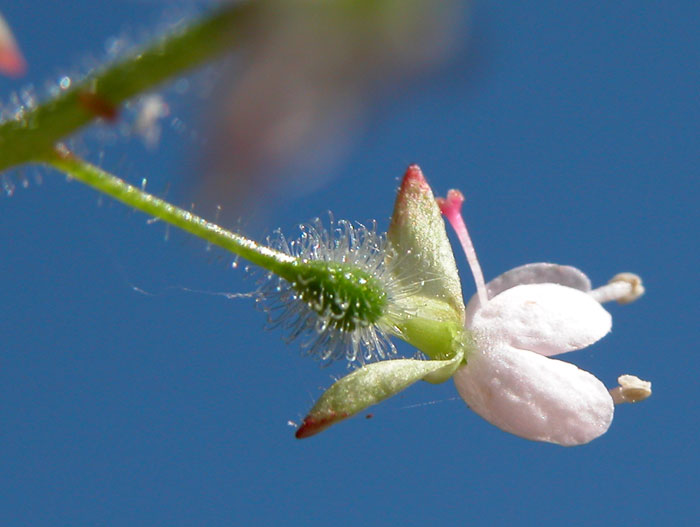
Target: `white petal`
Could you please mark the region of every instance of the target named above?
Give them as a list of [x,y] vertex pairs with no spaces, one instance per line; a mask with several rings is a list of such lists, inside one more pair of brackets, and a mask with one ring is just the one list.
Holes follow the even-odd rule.
[[[587,292],[591,290],[591,283],[588,277],[581,271],[573,267],[549,263],[531,263],[514,268],[500,275],[486,284],[489,300],[504,291],[518,285],[544,283],[554,283]],[[475,294],[470,300],[466,309],[466,321],[470,322],[478,305],[478,301]]]
[[475,313],[469,327],[496,340],[502,340],[517,348],[533,351],[547,356],[583,348],[605,336],[611,330],[612,320],[610,314],[588,294],[572,288],[550,283],[544,284],[519,285],[506,290],[489,301],[487,305]]
[[501,343],[489,349],[476,351],[469,355],[466,365],[457,370],[453,378],[459,394],[476,413],[503,430],[528,439],[549,442],[567,446],[584,444],[605,433],[611,424],[614,408],[612,399],[604,385],[592,375],[569,363],[545,357],[529,351],[516,349]]

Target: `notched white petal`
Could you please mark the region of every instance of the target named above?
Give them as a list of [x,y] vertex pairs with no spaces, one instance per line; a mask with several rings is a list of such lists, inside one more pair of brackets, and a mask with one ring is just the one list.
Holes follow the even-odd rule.
[[501,340],[517,348],[529,350],[548,356],[583,348],[595,342],[607,334],[611,330],[612,320],[610,314],[589,295],[579,290],[551,283],[543,284],[519,285],[506,290],[492,299],[488,304],[474,314],[470,328],[496,340]]
[[506,431],[528,439],[572,446],[587,443],[606,432],[612,421],[614,410],[612,398],[603,384],[591,374],[569,363],[553,359],[528,351],[513,348],[504,343],[495,344],[470,354],[466,365],[459,368],[453,377],[459,393],[472,410],[493,424]]
[[[486,284],[487,291],[489,299],[493,298],[504,291],[518,285],[549,283],[558,284],[582,291],[587,292],[591,290],[591,283],[588,277],[579,269],[569,266],[541,262],[522,265],[505,272]],[[466,321],[470,322],[479,303],[475,294],[470,300],[466,308]]]

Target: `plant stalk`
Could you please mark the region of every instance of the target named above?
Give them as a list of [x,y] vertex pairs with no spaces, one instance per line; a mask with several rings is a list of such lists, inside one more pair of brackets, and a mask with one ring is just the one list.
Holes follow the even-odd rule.
[[239,234],[227,230],[192,213],[148,193],[118,178],[83,160],[64,149],[56,149],[49,155],[43,156],[44,163],[65,173],[69,176],[135,209],[162,220],[236,254],[257,265],[266,269],[291,282],[295,280],[298,274],[298,259],[287,254],[262,245]]
[[211,15],[180,30],[157,40],[147,47],[115,63],[75,84],[69,89],[40,105],[19,115],[17,119],[0,124],[0,172],[14,166],[33,161],[52,150],[58,142],[85,126],[97,118],[112,120],[116,118],[119,106],[127,99],[155,88],[163,82],[203,63],[217,56],[233,45],[244,40],[246,32],[255,27],[254,19],[260,8],[260,2],[232,2]]

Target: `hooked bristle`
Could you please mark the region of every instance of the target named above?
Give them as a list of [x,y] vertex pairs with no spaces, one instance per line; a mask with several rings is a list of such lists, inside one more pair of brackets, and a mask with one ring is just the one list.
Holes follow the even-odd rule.
[[389,271],[387,254],[390,248],[385,237],[377,233],[374,226],[368,228],[361,224],[342,220],[335,222],[331,216],[328,230],[319,218],[300,226],[301,236],[289,242],[279,230],[268,241],[270,245],[298,259],[298,274],[294,280],[286,280],[267,272],[260,281],[257,301],[267,313],[270,327],[283,327],[289,331],[287,341],[300,339],[303,352],[328,363],[341,358],[360,363],[384,359],[396,354],[396,349],[389,339],[383,319],[395,309],[391,300],[401,293],[397,282]]

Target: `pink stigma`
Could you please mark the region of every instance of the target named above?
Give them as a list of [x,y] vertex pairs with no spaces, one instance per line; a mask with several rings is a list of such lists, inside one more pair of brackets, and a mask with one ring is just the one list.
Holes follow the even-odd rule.
[[475,282],[479,302],[482,307],[488,302],[488,297],[482,270],[478,261],[475,250],[466,226],[461,214],[461,208],[464,201],[464,196],[460,191],[452,189],[448,191],[446,198],[437,198],[437,203],[442,213],[447,219],[455,231],[463,248]]

